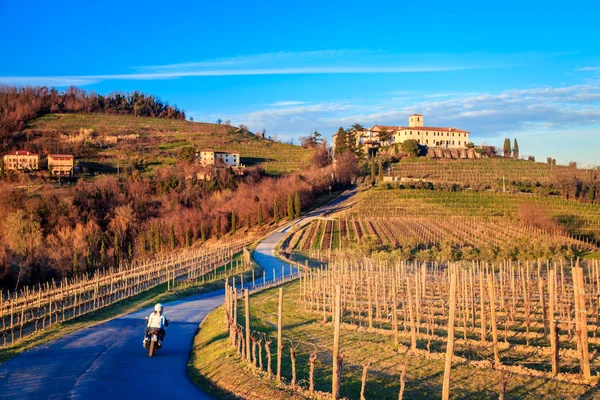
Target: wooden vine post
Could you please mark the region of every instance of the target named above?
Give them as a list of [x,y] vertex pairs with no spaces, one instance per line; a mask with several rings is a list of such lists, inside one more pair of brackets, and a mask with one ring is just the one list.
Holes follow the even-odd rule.
[[449,272],[451,274],[450,283],[450,307],[448,319],[447,338],[447,343],[443,384],[442,400],[449,400],[450,390],[450,380],[454,343],[454,328],[456,308],[456,269],[451,266]]
[[282,325],[283,303],[283,288],[279,288],[279,296],[278,315],[277,348],[277,373],[276,378],[278,382],[281,382],[281,374],[282,352],[283,348],[282,339]]
[[313,394],[314,392],[314,377],[315,363],[317,359],[317,358],[316,348],[310,356],[309,361],[310,365],[309,374],[309,393]]
[[341,290],[340,285],[336,285],[335,290],[335,304],[334,327],[333,357],[332,393],[332,399],[339,399],[340,395],[341,379],[341,358],[339,353],[340,341],[340,330],[341,308],[340,304],[341,302]]
[[558,335],[558,331],[556,327],[556,322],[554,318],[554,286],[555,276],[554,270],[549,270],[548,282],[549,304],[549,314],[548,312],[550,335],[551,349],[551,353],[552,375],[555,376],[559,373],[559,352]]
[[405,365],[404,365],[401,366],[400,384],[400,388],[399,393],[398,400],[403,400],[403,396],[405,388],[406,367]]
[[577,334],[579,338],[578,342],[580,345],[580,365],[584,380],[589,381],[591,378],[591,373],[589,359],[588,334],[587,321],[587,313],[586,309],[583,270],[581,267],[577,266],[572,269],[573,280],[574,284],[574,294],[576,298],[576,307]]
[[360,399],[362,400],[366,400],[365,395],[365,390],[369,367],[370,367],[371,362],[370,360],[365,364],[363,366],[363,371],[362,375],[361,386]]
[[408,304],[410,320],[411,332],[411,352],[415,352],[417,348],[417,342],[415,322],[414,316],[412,290],[410,277],[407,280],[407,290]]
[[498,338],[497,325],[495,304],[496,302],[494,286],[493,277],[491,273],[487,275],[488,284],[488,288],[490,303],[491,315],[490,313],[493,339],[494,361],[494,367],[497,368],[500,366],[499,350],[498,345]]

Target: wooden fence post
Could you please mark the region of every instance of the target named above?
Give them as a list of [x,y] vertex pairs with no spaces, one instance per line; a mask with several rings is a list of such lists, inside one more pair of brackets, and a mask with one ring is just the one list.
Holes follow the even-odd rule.
[[340,338],[340,325],[341,309],[340,305],[341,301],[341,289],[340,285],[336,285],[335,290],[335,304],[334,327],[333,359],[332,391],[332,398],[337,400],[340,396],[341,378],[341,359],[339,354]]
[[245,318],[246,322],[245,331],[246,357],[248,362],[251,362],[251,353],[250,349],[251,345],[250,330],[250,320],[249,297],[249,292],[247,288],[244,290],[245,304]]
[[447,400],[449,399],[450,391],[450,380],[454,341],[454,327],[456,307],[456,269],[451,266],[449,272],[451,274],[450,283],[450,307],[448,320],[447,337],[447,347],[446,352],[442,399]]
[[279,294],[278,317],[278,322],[277,345],[277,381],[281,383],[281,374],[282,352],[283,348],[282,339],[282,325],[283,303],[283,288],[279,288]]

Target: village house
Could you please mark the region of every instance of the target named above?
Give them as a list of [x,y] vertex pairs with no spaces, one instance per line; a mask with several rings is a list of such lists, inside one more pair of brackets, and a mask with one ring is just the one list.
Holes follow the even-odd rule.
[[39,155],[26,151],[19,150],[11,153],[6,154],[3,158],[5,170],[30,171],[38,170],[39,166]]
[[240,167],[240,156],[239,152],[235,152],[217,151],[210,149],[205,149],[200,151],[199,158],[200,164],[203,166],[216,165],[218,166],[220,160],[228,167]]
[[63,176],[72,175],[74,168],[74,159],[73,155],[63,154],[48,154],[48,169],[51,173],[51,175]]

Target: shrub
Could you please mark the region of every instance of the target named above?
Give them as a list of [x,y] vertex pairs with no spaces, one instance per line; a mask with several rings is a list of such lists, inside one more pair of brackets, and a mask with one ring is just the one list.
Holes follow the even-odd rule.
[[417,141],[418,140],[411,139],[404,141],[401,146],[403,152],[407,154],[411,157],[417,157],[421,155],[422,155],[422,148]]

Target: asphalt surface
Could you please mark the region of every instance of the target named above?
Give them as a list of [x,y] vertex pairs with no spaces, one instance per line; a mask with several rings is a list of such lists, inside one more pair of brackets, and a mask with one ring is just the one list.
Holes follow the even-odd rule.
[[[213,398],[199,389],[188,378],[186,370],[193,341],[199,324],[210,311],[223,303],[224,291],[220,290],[165,304],[165,314],[170,321],[163,348],[151,359],[142,345],[145,317],[151,313],[151,307],[78,331],[25,352],[0,365],[0,399],[80,399],[101,398],[107,400],[157,397],[161,398],[208,399]],[[275,246],[294,225],[307,223],[314,218],[331,211],[354,194],[354,190],[345,193],[328,204],[283,227],[264,238],[259,244],[254,254],[255,260],[263,267],[267,281],[281,277],[282,271],[286,275],[293,271],[289,266],[274,256]]]

